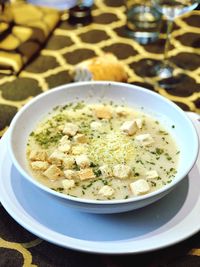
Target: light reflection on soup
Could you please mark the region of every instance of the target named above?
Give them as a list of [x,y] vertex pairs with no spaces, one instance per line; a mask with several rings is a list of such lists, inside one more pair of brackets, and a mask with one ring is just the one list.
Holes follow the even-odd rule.
[[[132,197],[136,197],[156,190],[171,182],[176,173],[179,155],[179,151],[174,141],[170,135],[157,120],[140,111],[121,105],[111,104],[87,104],[80,102],[57,107],[41,122],[36,127],[34,131],[30,134],[27,145],[27,158],[30,169],[34,177],[40,182],[51,189],[73,196],[83,198],[100,200],[115,199],[124,199]],[[171,128],[175,128],[174,124]]]

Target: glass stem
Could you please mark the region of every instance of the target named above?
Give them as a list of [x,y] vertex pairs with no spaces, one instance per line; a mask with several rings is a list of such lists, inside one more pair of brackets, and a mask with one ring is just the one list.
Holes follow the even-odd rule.
[[173,24],[173,20],[167,20],[167,31],[166,35],[167,33],[166,40],[164,50],[164,65],[168,65],[168,61],[169,59],[168,55],[170,42],[170,37],[172,32]]

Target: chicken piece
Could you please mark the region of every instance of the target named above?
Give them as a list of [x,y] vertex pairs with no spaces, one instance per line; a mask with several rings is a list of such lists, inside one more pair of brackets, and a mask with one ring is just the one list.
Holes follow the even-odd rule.
[[79,155],[85,153],[86,153],[88,147],[87,144],[82,144],[78,145],[74,145],[72,148],[72,154],[75,155]]
[[138,129],[137,126],[136,122],[134,120],[132,121],[128,121],[124,122],[120,128],[120,130],[121,130],[126,134],[130,136],[136,133],[137,129]]
[[110,186],[106,185],[104,186],[99,190],[98,194],[102,195],[106,197],[109,197],[113,195],[114,191],[114,189]]
[[55,150],[49,157],[48,159],[50,163],[51,162],[53,164],[58,165],[56,166],[61,166],[63,161],[65,157],[65,154],[62,152],[58,150]]
[[92,169],[93,168],[87,168],[79,171],[79,176],[80,180],[85,180],[89,179],[94,178],[96,177]]
[[100,170],[103,177],[106,178],[111,177],[113,174],[111,168],[107,165],[103,165],[99,167],[99,171]]
[[66,155],[63,159],[63,165],[66,169],[70,169],[74,167],[75,161],[74,157],[72,156]]
[[143,134],[135,136],[135,140],[139,142],[140,143],[142,144],[140,145],[146,146],[150,145],[155,142],[154,141],[154,140],[151,135],[147,133],[148,134]]
[[102,126],[102,123],[98,121],[95,121],[91,122],[90,126],[92,130],[101,130]]
[[35,161],[46,161],[47,157],[47,153],[45,151],[33,150],[30,152],[29,158],[30,160]]
[[66,153],[70,152],[71,148],[71,144],[70,140],[67,140],[64,144],[64,142],[59,145],[58,148],[59,151]]
[[74,136],[78,131],[78,126],[76,124],[70,123],[66,123],[63,130],[63,133],[68,135],[69,136]]
[[109,107],[103,106],[104,105],[96,107],[94,109],[95,116],[100,119],[111,119],[112,117],[112,113]]
[[82,169],[89,167],[91,162],[90,161],[88,157],[86,156],[88,155],[79,155],[81,156],[76,156],[75,159],[77,165]]
[[49,167],[49,163],[44,161],[33,161],[35,162],[31,162],[31,166],[33,170],[40,170],[44,171],[45,170]]
[[141,129],[143,125],[143,119],[137,118],[139,119],[135,119],[136,124],[139,130],[140,129]]
[[132,193],[136,196],[142,195],[148,193],[150,191],[150,187],[147,181],[143,179],[140,179],[136,181],[131,183],[130,186]]
[[65,170],[64,173],[65,178],[69,179],[73,179],[77,178],[78,175],[76,171],[72,170]]
[[67,135],[65,135],[63,136],[62,137],[59,141],[60,146],[61,145],[67,143],[69,140],[69,136]]
[[43,171],[44,177],[45,175],[48,179],[52,180],[56,180],[62,177],[63,175],[62,171],[55,165],[51,165],[44,173]]
[[74,187],[75,185],[75,181],[71,179],[67,180],[69,179],[66,179],[62,181],[62,184],[65,190],[67,190]]
[[129,166],[122,164],[117,164],[119,165],[115,165],[113,168],[113,175],[118,178],[123,179],[124,179],[128,178],[131,172],[131,168]]
[[156,170],[152,170],[147,172],[146,173],[146,179],[154,179],[158,177],[159,176]]

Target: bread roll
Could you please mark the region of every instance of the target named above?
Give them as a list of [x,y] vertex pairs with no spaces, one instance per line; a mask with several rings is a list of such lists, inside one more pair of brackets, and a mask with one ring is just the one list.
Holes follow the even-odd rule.
[[74,80],[77,81],[99,80],[106,81],[110,81],[127,82],[128,77],[122,64],[114,55],[110,53],[107,53],[103,55],[103,56],[91,58],[80,63],[75,67],[74,74]]

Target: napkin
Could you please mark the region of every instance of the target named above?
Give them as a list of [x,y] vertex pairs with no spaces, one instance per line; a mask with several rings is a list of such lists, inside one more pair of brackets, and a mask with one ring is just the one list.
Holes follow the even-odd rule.
[[0,39],[0,73],[7,74],[17,74],[37,53],[43,46],[47,40],[50,34],[55,27],[59,21],[60,17],[59,11],[49,8],[40,7],[25,3],[20,2],[18,3],[14,3],[10,5],[10,11],[12,14],[13,20],[8,32],[4,37]]

